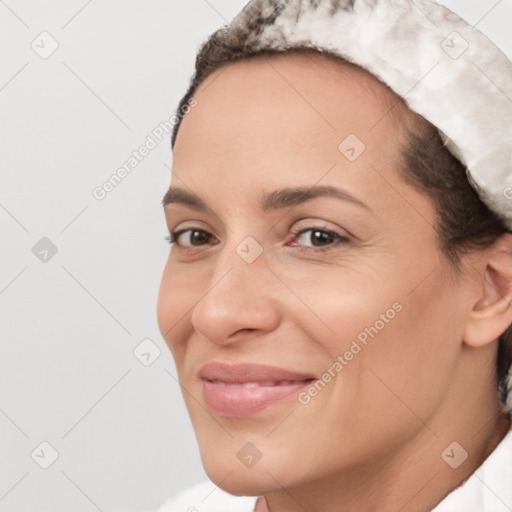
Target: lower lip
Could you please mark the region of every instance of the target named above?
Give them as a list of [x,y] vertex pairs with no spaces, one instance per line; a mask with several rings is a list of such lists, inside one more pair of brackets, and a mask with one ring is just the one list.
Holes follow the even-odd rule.
[[243,387],[230,387],[204,380],[203,381],[203,393],[205,401],[210,411],[219,416],[230,417],[248,417],[264,410],[271,405],[298,393],[303,388],[311,384],[311,380],[298,381],[292,384],[271,386]]

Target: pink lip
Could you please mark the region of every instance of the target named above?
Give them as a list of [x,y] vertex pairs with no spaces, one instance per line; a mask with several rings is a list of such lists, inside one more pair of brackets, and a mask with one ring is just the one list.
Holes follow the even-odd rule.
[[[295,394],[310,383],[315,378],[311,375],[293,372],[277,367],[256,364],[240,363],[207,363],[198,371],[198,377],[203,381],[203,395],[207,406],[215,415],[229,417],[247,417],[262,411],[272,404]],[[243,385],[248,383],[255,384],[248,387]]]

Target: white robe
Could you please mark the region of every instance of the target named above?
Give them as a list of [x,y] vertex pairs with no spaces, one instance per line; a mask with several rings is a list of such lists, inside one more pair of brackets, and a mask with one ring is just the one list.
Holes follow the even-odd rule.
[[[431,512],[512,512],[512,428],[491,454],[463,485],[458,487],[447,496]],[[182,491],[177,495],[164,503],[156,512],[253,512],[257,497],[240,497],[231,495],[217,487],[210,481],[205,481]]]

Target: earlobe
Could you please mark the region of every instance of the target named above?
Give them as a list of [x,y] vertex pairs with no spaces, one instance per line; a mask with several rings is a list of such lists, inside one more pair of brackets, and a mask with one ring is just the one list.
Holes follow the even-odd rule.
[[481,292],[474,304],[466,326],[464,340],[466,344],[477,347],[493,342],[512,324],[512,235],[507,234],[502,236],[487,253],[485,269],[481,277],[480,288]]

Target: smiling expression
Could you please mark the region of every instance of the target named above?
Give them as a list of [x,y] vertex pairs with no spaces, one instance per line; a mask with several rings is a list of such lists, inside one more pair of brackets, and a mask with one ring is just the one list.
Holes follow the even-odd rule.
[[[385,463],[414,437],[430,442],[432,435],[424,424],[443,403],[460,349],[464,324],[462,289],[437,245],[434,209],[427,197],[414,190],[399,177],[400,147],[405,141],[402,125],[397,120],[411,115],[392,93],[366,73],[321,56],[291,54],[240,61],[224,67],[206,80],[196,92],[197,106],[183,119],[174,149],[172,186],[165,198],[166,221],[174,242],[163,274],[158,301],[158,325],[173,355],[205,469],[211,479],[233,493],[258,494],[281,485],[287,487]],[[253,450],[259,461],[251,468],[243,464],[244,450]]]

